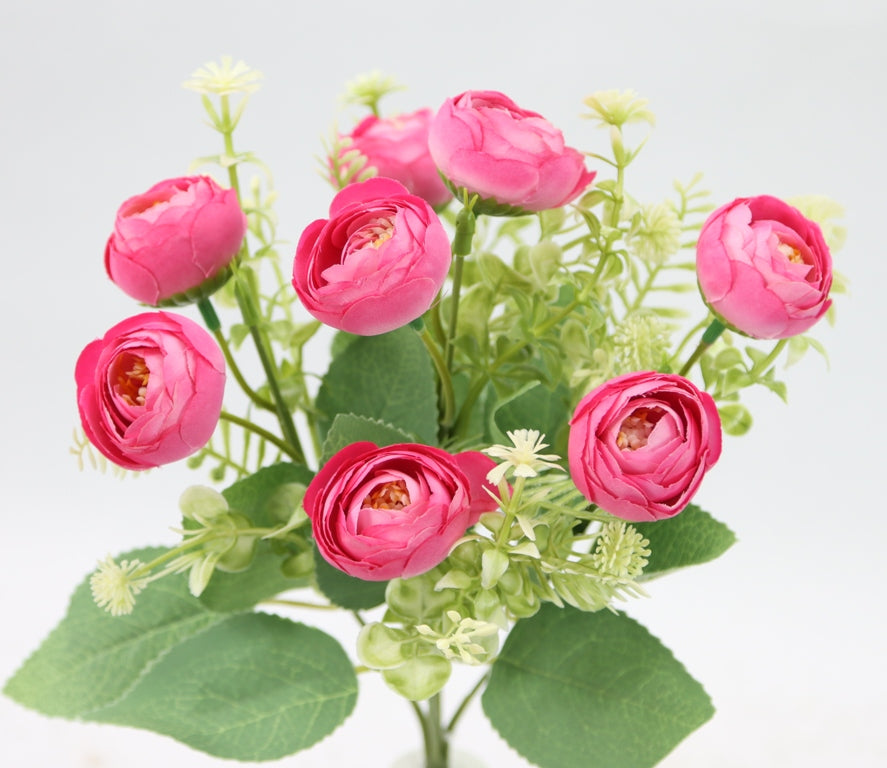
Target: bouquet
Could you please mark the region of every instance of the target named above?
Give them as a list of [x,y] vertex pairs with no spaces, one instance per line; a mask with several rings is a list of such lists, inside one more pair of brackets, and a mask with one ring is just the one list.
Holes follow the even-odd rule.
[[[710,203],[698,177],[675,183],[672,199],[648,204],[630,195],[626,173],[647,141],[630,136],[655,124],[647,102],[632,92],[597,91],[585,100],[586,115],[608,138],[608,152],[579,152],[549,120],[496,91],[465,91],[434,109],[385,116],[379,102],[398,85],[375,72],[349,83],[345,103],[364,112],[350,130],[333,130],[320,163],[332,187],[326,218],[285,224],[299,235],[294,248],[279,237],[271,173],[255,153],[237,148],[234,133],[261,75],[225,58],[198,69],[189,80],[221,141],[218,153],[197,159],[190,175],[166,179],[121,203],[103,259],[110,280],[145,308],[84,346],[74,373],[82,433],[76,453],[136,473],[183,459],[209,479],[182,492],[176,545],[108,555],[76,589],[66,617],[5,685],[6,695],[45,714],[152,729],[216,757],[273,761],[309,747],[336,729],[354,709],[360,675],[377,675],[416,712],[426,768],[450,766],[450,740],[468,704],[477,695],[493,728],[522,756],[543,768],[652,766],[715,712],[704,689],[658,639],[620,609],[666,572],[714,560],[735,542],[730,529],[692,502],[707,473],[721,457],[723,435],[741,435],[752,427],[742,390],[760,385],[786,397],[775,368],[821,346],[804,333],[831,310],[831,294],[840,287],[830,255],[841,243],[840,208],[823,197],[783,200],[766,194]],[[335,609],[354,615],[350,647],[310,625],[312,611]],[[460,702],[442,701],[455,664],[477,668],[477,683]],[[318,340],[328,344],[328,356],[311,351]]]

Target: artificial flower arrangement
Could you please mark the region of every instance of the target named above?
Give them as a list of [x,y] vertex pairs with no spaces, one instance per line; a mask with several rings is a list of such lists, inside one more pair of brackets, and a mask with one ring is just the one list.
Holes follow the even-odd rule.
[[[149,310],[122,321],[85,347],[76,364],[77,401],[84,435],[101,457],[135,472],[186,458],[224,488],[195,485],[181,495],[180,543],[107,557],[75,591],[67,616],[6,684],[6,695],[45,714],[151,729],[221,758],[271,761],[307,748],[337,728],[355,707],[359,674],[379,674],[393,691],[411,702],[423,735],[426,768],[445,768],[453,729],[475,694],[491,724],[518,753],[543,768],[652,766],[715,711],[706,693],[662,644],[617,607],[665,572],[713,560],[733,544],[734,534],[691,501],[722,451],[722,433],[743,434],[752,422],[739,394],[754,384],[785,394],[774,364],[818,344],[802,334],[829,311],[833,277],[830,250],[842,239],[834,205],[818,197],[791,204],[767,195],[735,199],[712,210],[696,180],[675,186],[675,199],[646,205],[627,193],[626,171],[644,145],[627,146],[624,126],[655,122],[645,102],[631,92],[598,92],[586,99],[587,115],[609,133],[610,154],[579,153],[548,120],[495,91],[465,91],[437,109],[382,117],[378,101],[394,84],[375,74],[349,85],[349,100],[370,113],[349,132],[335,131],[322,166],[334,188],[327,217],[303,226],[294,251],[278,239],[270,177],[255,154],[235,150],[233,135],[260,74],[228,59],[199,69],[185,85],[197,91],[224,148],[198,164],[220,166],[227,188],[205,174],[168,179],[122,203],[104,253],[109,279]],[[354,613],[355,641],[351,649],[309,624],[312,609],[332,607]],[[445,720],[441,698],[454,664],[477,666],[478,683]],[[306,347],[324,326],[332,329],[328,370],[312,373]],[[658,298],[698,290],[703,298],[692,315]],[[206,327],[169,308],[195,303]],[[252,346],[261,375],[237,363]],[[261,173],[245,188],[240,172],[251,164]],[[243,405],[238,416],[222,402]]]

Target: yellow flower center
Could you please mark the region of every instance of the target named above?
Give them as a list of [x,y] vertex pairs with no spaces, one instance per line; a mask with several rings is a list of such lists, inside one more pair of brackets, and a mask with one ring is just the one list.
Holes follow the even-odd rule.
[[396,510],[401,510],[410,504],[410,498],[404,480],[398,480],[377,485],[364,500],[362,506],[375,509]]
[[790,262],[796,264],[803,264],[804,261],[799,250],[788,244],[780,242],[777,248],[786,258]]
[[144,406],[147,392],[147,388],[150,372],[143,358],[132,354],[124,354],[119,356],[115,362],[116,392],[129,406]]
[[652,408],[638,408],[623,421],[616,439],[616,444],[619,449],[633,451],[646,446],[650,435],[656,424],[664,414],[661,408],[654,407]]

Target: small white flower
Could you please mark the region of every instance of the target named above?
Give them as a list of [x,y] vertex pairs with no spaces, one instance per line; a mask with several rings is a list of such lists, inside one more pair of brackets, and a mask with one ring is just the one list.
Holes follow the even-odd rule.
[[498,626],[492,623],[471,618],[463,618],[457,611],[451,610],[446,614],[452,626],[448,632],[443,634],[437,632],[427,625],[416,626],[417,631],[435,645],[447,659],[459,659],[464,663],[474,665],[482,663],[493,654],[498,646]]
[[233,62],[232,57],[224,56],[220,63],[208,62],[194,72],[189,80],[183,83],[184,87],[202,94],[213,93],[219,95],[226,95],[236,93],[251,93],[260,87],[259,82],[263,77],[262,73],[252,69],[242,61]]
[[487,455],[503,461],[487,474],[487,481],[496,486],[508,472],[515,477],[534,477],[542,470],[547,468],[562,469],[556,462],[561,457],[555,454],[539,454],[541,450],[548,447],[539,431],[522,429],[506,432],[514,446],[495,445],[483,450]]
[[148,584],[148,579],[142,578],[133,578],[134,574],[143,564],[138,560],[116,562],[109,556],[100,562],[98,569],[90,578],[90,585],[94,601],[101,608],[106,610],[114,616],[132,613],[135,601],[135,596]]

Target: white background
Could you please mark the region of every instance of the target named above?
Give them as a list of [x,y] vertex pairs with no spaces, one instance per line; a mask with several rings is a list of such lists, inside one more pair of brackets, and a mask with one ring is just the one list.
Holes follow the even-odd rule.
[[[884,361],[884,140],[885,10],[875,0],[700,2],[384,2],[291,3],[277,2],[30,2],[6,0],[0,11],[0,124],[3,356],[0,465],[3,481],[0,676],[4,681],[63,615],[70,591],[102,555],[149,543],[172,543],[179,491],[204,477],[176,466],[124,481],[78,469],[68,451],[76,418],[72,366],[82,346],[137,309],[104,276],[101,253],[119,203],[161,179],[185,173],[193,157],[218,151],[217,137],[203,125],[198,98],[178,86],[199,64],[229,53],[267,75],[243,120],[238,147],[257,151],[276,172],[281,236],[294,243],[306,223],[325,214],[331,192],[315,172],[321,137],[329,134],[342,85],[359,73],[379,68],[410,86],[383,105],[393,111],[436,105],[465,89],[498,89],[562,127],[571,145],[601,151],[605,137],[580,118],[583,97],[600,88],[633,88],[649,99],[659,124],[629,181],[632,193],[651,202],[669,194],[671,180],[703,170],[715,202],[755,194],[825,193],[846,205],[849,237],[835,264],[851,280],[852,294],[838,297],[838,324],[814,332],[830,349],[831,370],[815,355],[787,372],[789,406],[764,391],[748,397],[757,419],[750,436],[730,440],[696,500],[735,529],[741,541],[721,560],[651,584],[651,599],[629,607],[708,688],[719,713],[661,763],[667,768],[725,768],[841,765],[868,768],[887,763],[883,606],[885,514],[883,498]],[[47,719],[0,700],[3,763],[18,768],[76,768],[217,765],[216,761],[159,735]],[[282,763],[298,767],[341,765],[358,754],[363,764],[386,767],[397,754],[419,745],[408,706],[370,678],[363,681],[356,713],[331,739]],[[491,731],[479,707],[472,708],[455,741],[497,768],[526,765]],[[332,628],[350,644],[351,625]]]

